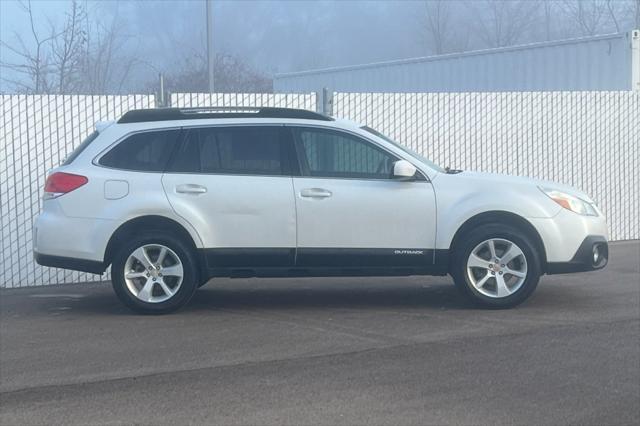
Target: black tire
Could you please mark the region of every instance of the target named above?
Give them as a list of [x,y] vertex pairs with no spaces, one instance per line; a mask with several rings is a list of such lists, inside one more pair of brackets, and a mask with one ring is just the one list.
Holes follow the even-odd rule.
[[[540,255],[537,248],[526,234],[514,227],[503,224],[483,224],[463,235],[453,248],[450,272],[457,287],[465,297],[478,306],[493,308],[510,308],[518,305],[526,300],[536,288],[541,274],[541,268]],[[510,295],[503,297],[489,296],[482,293],[474,286],[469,275],[476,273],[476,269],[472,269],[468,274],[467,267],[467,261],[473,250],[480,244],[490,239],[502,239],[516,244],[522,252],[526,260],[526,275],[521,285]],[[491,275],[496,276],[495,271]]]
[[[198,286],[200,279],[198,275],[198,264],[192,249],[180,239],[172,235],[153,232],[136,235],[120,246],[113,259],[111,272],[112,278],[112,285],[117,296],[127,307],[138,313],[147,314],[164,314],[172,312],[184,306],[190,300]],[[130,255],[138,248],[150,244],[156,244],[164,246],[172,250],[181,262],[183,275],[181,284],[177,291],[167,300],[153,303],[145,302],[136,297],[128,287],[124,275],[125,265]]]

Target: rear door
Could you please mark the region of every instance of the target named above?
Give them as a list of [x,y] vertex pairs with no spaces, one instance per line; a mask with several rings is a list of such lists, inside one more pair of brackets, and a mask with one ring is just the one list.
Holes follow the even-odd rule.
[[207,263],[210,268],[265,267],[293,266],[294,262],[296,239],[295,208],[290,167],[290,151],[289,140],[282,137],[284,128],[280,125],[245,126],[185,127],[185,138],[162,180],[165,191],[174,210],[193,225],[199,234],[205,246]]
[[420,173],[414,181],[399,181],[392,178],[393,163],[400,158],[371,142],[352,133],[317,127],[288,127],[292,130],[302,175],[294,178],[297,213],[298,239],[297,265],[303,267],[342,267],[383,269],[391,267],[428,268],[433,265],[435,237],[435,198],[431,183]]

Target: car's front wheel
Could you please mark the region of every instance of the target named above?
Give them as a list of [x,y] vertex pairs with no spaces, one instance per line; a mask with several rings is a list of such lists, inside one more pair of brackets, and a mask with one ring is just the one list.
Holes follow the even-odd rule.
[[541,273],[539,252],[527,235],[508,225],[487,224],[474,229],[464,236],[453,252],[453,257],[450,271],[458,288],[472,301],[481,305],[498,308],[508,308],[520,304],[530,296],[537,286]]
[[161,314],[173,311],[185,305],[196,290],[199,280],[197,274],[197,265],[191,249],[179,239],[171,235],[159,236],[150,234],[137,236],[122,246],[115,255],[112,266],[112,284],[117,295],[124,304],[136,312]]

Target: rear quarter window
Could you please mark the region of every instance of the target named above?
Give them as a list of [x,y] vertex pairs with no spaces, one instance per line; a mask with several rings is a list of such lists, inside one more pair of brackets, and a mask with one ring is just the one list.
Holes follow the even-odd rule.
[[152,131],[133,134],[115,146],[99,160],[99,164],[107,167],[127,170],[151,172],[160,172],[164,171],[175,147],[179,136],[180,130],[176,129],[172,130]]
[[61,165],[68,165],[72,163],[98,136],[100,132],[95,131],[82,141],[80,145],[78,145],[64,161]]

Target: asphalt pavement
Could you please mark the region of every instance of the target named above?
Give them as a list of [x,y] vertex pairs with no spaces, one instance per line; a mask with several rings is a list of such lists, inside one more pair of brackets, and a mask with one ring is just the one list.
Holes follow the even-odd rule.
[[448,277],[280,279],[219,279],[200,289],[188,307],[170,316],[144,316],[132,314],[119,303],[108,284],[81,284],[0,290],[0,424],[223,424],[324,425],[347,424],[396,425],[453,424],[608,425],[640,423],[640,241],[612,243],[610,266],[599,272],[543,277],[535,294],[519,308],[499,311],[477,309],[463,302]]

